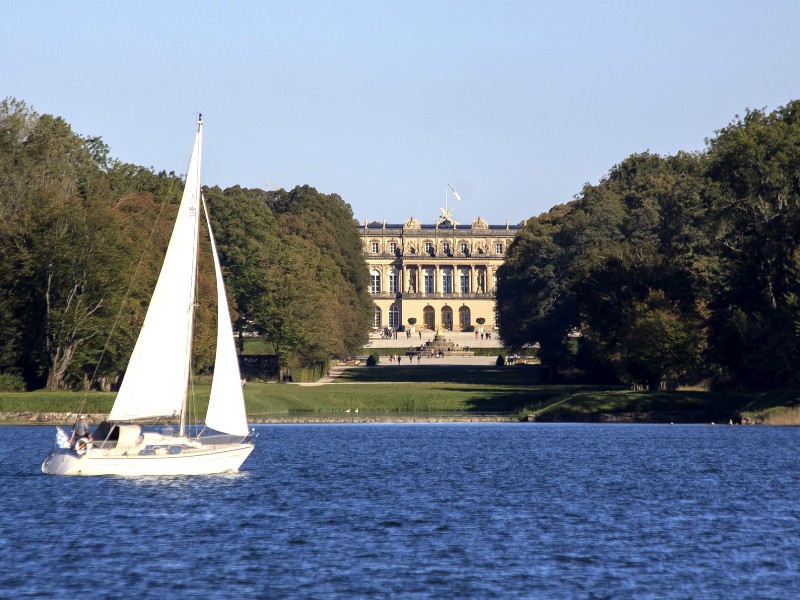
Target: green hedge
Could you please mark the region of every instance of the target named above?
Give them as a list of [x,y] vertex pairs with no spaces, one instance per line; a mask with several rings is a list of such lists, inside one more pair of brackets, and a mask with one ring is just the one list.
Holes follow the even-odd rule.
[[291,375],[294,382],[316,382],[327,374],[330,368],[330,361],[319,361],[310,366],[292,369]]
[[0,373],[0,391],[7,392],[24,392],[26,388],[24,380],[20,375],[11,373]]

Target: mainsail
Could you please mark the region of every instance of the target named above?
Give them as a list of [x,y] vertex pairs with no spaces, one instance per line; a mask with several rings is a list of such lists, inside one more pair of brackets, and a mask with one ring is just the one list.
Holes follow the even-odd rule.
[[191,360],[199,220],[200,181],[202,142],[202,122],[200,120],[187,175],[187,179],[176,221],[161,270],[147,313],[118,394],[109,416],[110,421],[121,421],[178,415],[183,410],[191,366]]

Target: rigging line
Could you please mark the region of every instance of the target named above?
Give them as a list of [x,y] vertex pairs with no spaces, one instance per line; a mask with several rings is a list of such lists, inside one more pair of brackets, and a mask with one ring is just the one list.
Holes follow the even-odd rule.
[[87,400],[88,392],[96,379],[97,373],[107,350],[111,339],[119,322],[122,311],[126,303],[145,257],[154,237],[155,233],[168,199],[165,195],[148,238],[128,286],[108,335],[89,382],[88,389],[84,389],[84,395],[79,406],[79,414],[83,413],[84,408]]
[[[196,405],[196,399],[194,385],[194,381],[192,378],[191,389],[192,408],[194,412],[195,428],[195,437],[199,438],[207,429],[208,404],[206,407],[206,417],[203,421],[201,427],[199,415]],[[206,232],[210,241],[213,245],[213,239],[211,228],[210,219],[204,195],[201,190],[200,198],[200,202],[198,206],[198,220],[201,206],[205,219],[200,219],[200,223],[197,232],[198,238],[204,221],[206,224]],[[215,361],[214,372],[216,369],[216,353],[215,356]],[[194,355],[193,353],[190,360],[194,361]],[[212,370],[212,388],[213,386],[213,372]],[[197,306],[198,301],[196,296],[195,302]],[[199,272],[199,257],[197,267]],[[211,399],[209,390],[209,405]],[[198,256],[199,254],[199,241],[198,243]]]
[[[190,402],[187,401],[187,406],[184,417],[186,422],[193,421],[195,428],[194,433],[195,437],[197,436],[198,414],[196,403],[195,387],[194,382],[194,377],[192,376],[189,380],[189,388],[188,393],[190,397]],[[190,360],[190,373],[193,373],[194,360]]]

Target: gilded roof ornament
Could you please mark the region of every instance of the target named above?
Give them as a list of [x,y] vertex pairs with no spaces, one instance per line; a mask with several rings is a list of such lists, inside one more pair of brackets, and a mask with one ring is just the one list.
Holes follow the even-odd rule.
[[489,227],[488,222],[484,219],[481,217],[477,217],[472,223],[472,228],[475,229],[488,229]]
[[408,229],[421,229],[421,226],[420,221],[413,217],[411,217],[404,223],[404,227]]

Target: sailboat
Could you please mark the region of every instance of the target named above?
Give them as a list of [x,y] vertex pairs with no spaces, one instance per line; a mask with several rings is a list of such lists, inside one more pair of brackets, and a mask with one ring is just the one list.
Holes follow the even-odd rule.
[[[253,432],[248,429],[241,379],[222,273],[207,208],[201,194],[202,115],[200,116],[181,203],[161,270],[148,310],[111,412],[92,434],[91,439],[82,439],[70,444],[58,443],[41,465],[43,473],[57,475],[195,475],[237,471],[254,449]],[[205,214],[215,269],[218,305],[216,358],[207,414],[203,425],[187,423],[187,408],[192,372],[191,366],[201,206]]]

